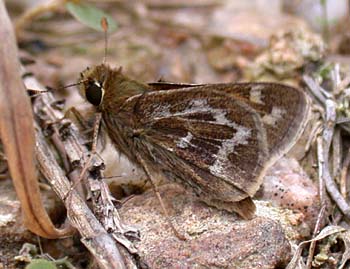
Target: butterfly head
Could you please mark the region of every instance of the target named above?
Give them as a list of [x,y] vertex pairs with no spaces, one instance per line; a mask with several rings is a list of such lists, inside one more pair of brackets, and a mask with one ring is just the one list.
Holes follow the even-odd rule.
[[108,65],[103,63],[86,69],[80,74],[80,78],[77,84],[79,84],[79,90],[82,97],[100,110],[106,110],[110,109],[114,110],[126,99],[134,95],[140,94],[149,89],[147,85],[128,78],[122,74],[122,68],[112,68]]
[[108,79],[110,78],[111,68],[105,64],[101,64],[96,66],[86,68],[80,75],[79,83],[80,87],[79,86],[80,93],[88,102],[97,107],[101,105],[103,101],[105,94],[106,87],[108,83]]

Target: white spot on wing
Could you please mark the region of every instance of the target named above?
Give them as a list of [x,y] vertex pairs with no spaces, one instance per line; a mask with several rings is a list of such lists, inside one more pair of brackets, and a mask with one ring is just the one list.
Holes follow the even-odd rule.
[[164,105],[161,106],[157,105],[154,107],[150,117],[157,120],[158,119],[170,117],[175,117],[179,116],[179,117],[188,115],[196,113],[206,112],[211,110],[211,107],[207,104],[207,100],[203,99],[197,99],[190,101],[189,104],[184,110],[173,113],[170,112],[170,104]]
[[[248,143],[248,139],[251,135],[251,130],[248,128],[231,121],[231,120],[226,117],[227,112],[223,109],[218,108],[214,108],[209,105],[206,99],[196,99],[191,101],[187,107],[183,111],[179,111],[174,113],[170,113],[169,108],[163,109],[162,110],[158,109],[152,113],[153,116],[168,117],[179,117],[197,113],[211,113],[215,121],[206,121],[209,123],[217,124],[232,127],[236,132],[232,138],[224,140],[220,139],[222,143],[221,147],[216,155],[216,160],[213,165],[209,168],[212,174],[219,176],[221,176],[227,171],[227,167],[230,166],[228,156],[234,152],[234,148],[239,145]],[[180,148],[186,148],[190,145],[193,138],[193,133],[188,132],[186,136],[179,139],[176,144]]]
[[178,141],[176,145],[180,148],[186,149],[184,148],[187,148],[191,143],[191,139],[192,141],[193,136],[189,131],[186,136],[187,137],[181,137],[179,141]]
[[241,144],[245,144],[249,143],[247,141],[251,134],[251,130],[248,128],[232,123],[231,124],[235,126],[233,126],[237,131],[233,138],[226,140],[224,140],[220,149],[217,154],[217,158],[215,162],[210,168],[211,173],[218,176],[222,176],[227,170],[229,159],[228,160],[228,155],[234,152],[235,145],[236,146]]
[[265,124],[272,126],[276,125],[276,124],[283,116],[286,112],[285,110],[279,107],[274,106],[272,109],[271,113],[262,117],[262,122]]
[[261,86],[256,85],[258,86],[253,86],[250,91],[250,96],[249,98],[251,102],[259,104],[264,104],[263,100],[262,102],[262,97]]

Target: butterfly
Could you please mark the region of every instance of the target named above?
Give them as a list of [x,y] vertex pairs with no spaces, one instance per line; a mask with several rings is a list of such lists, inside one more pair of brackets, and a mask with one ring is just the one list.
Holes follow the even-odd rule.
[[267,169],[293,146],[304,128],[309,108],[308,98],[302,90],[282,84],[257,82],[253,83],[191,84],[177,84],[161,82],[146,84],[129,78],[123,74],[121,68],[113,68],[104,63],[83,71],[78,82],[81,94],[100,112],[107,131],[117,150],[127,156],[129,160],[144,170],[149,177],[154,177],[159,173],[193,191],[199,199],[211,206],[237,213],[247,220],[254,216],[255,206],[252,198],[261,185]]

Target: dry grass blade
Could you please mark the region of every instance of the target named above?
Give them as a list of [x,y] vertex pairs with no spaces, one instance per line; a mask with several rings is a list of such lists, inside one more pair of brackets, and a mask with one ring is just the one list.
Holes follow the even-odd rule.
[[16,22],[15,28],[16,32],[16,35],[19,36],[24,27],[29,24],[29,22],[33,20],[35,18],[47,12],[51,12],[56,10],[60,8],[60,7],[64,5],[64,0],[53,0],[34,7],[26,11]]
[[12,26],[3,2],[0,0],[0,37],[2,41],[0,48],[0,110],[0,134],[8,160],[8,164],[16,191],[21,204],[24,215],[24,221],[28,229],[41,236],[48,238],[55,238],[67,235],[70,230],[60,230],[55,228],[47,214],[41,200],[34,161],[34,150],[35,142],[32,111],[29,99],[26,93],[20,74],[20,67],[18,59],[17,47]]
[[342,227],[338,226],[334,226],[330,225],[330,226],[325,227],[317,236],[310,240],[304,241],[298,245],[297,249],[294,254],[292,259],[286,268],[287,269],[296,269],[299,264],[300,259],[301,255],[304,245],[311,242],[318,241],[329,236],[333,234],[340,233],[346,231],[346,229]]

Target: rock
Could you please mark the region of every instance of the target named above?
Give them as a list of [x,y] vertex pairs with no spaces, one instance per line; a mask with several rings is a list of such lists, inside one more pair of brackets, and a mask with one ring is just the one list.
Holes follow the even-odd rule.
[[169,184],[161,187],[160,192],[167,207],[173,223],[181,234],[185,234],[188,239],[184,241],[178,240],[168,225],[153,191],[134,197],[124,204],[120,212],[125,222],[138,227],[141,232],[141,241],[135,243],[139,251],[141,262],[153,269],[162,268],[239,268],[243,269],[254,268],[283,268],[288,262],[291,256],[291,248],[280,223],[266,217],[257,217],[248,221],[242,220],[235,214],[213,208],[199,201],[177,184]]
[[303,170],[295,159],[287,158],[281,158],[278,162],[269,169],[264,179],[261,191],[259,191],[259,199],[269,201],[275,206],[289,209],[303,214],[304,222],[308,225],[310,229],[313,229],[320,207],[318,194],[318,190],[316,185]]

